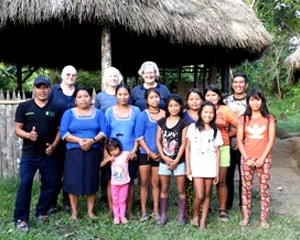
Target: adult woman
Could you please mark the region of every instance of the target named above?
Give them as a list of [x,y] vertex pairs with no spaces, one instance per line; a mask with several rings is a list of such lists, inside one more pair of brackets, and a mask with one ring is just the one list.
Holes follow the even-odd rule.
[[[183,114],[183,117],[189,125],[196,122],[198,119],[198,114],[203,98],[203,96],[200,89],[196,88],[192,88],[188,91],[186,99],[187,109]],[[192,216],[193,210],[193,182],[188,179],[186,179],[185,184],[186,196],[187,202],[186,213],[187,217]],[[193,223],[195,222],[194,220]]]
[[144,82],[141,84],[137,86],[132,89],[131,96],[132,104],[136,106],[142,111],[147,108],[147,106],[144,98],[146,90],[150,88],[156,88],[160,95],[160,102],[159,107],[164,110],[166,109],[166,100],[167,98],[170,94],[170,92],[166,86],[157,82],[159,78],[159,70],[155,62],[147,61],[142,64],[138,72],[140,76],[142,76]]
[[98,217],[93,213],[96,193],[98,191],[99,185],[100,143],[97,143],[107,135],[108,127],[107,121],[103,113],[99,110],[94,108],[91,104],[91,100],[92,92],[90,88],[84,87],[79,87],[74,94],[77,107],[67,110],[64,114],[62,119],[60,128],[61,138],[67,142],[66,146],[67,148],[65,164],[63,190],[68,192],[72,209],[72,219],[77,219],[78,214],[77,210],[78,198],[79,195],[87,195],[88,213],[88,217],[95,219]]
[[228,221],[228,215],[226,210],[227,192],[226,179],[227,169],[230,165],[230,149],[229,145],[230,145],[229,137],[236,135],[236,129],[233,128],[229,133],[229,124],[236,128],[237,126],[237,122],[238,118],[236,114],[228,107],[223,103],[223,98],[221,92],[216,85],[209,85],[204,92],[205,100],[210,101],[214,104],[217,110],[216,113],[216,124],[221,133],[224,145],[220,147],[220,162],[219,181],[217,185],[217,191],[220,204],[219,208],[220,216],[221,221]]
[[[77,74],[76,70],[73,66],[69,65],[63,68],[61,75],[62,80],[60,84],[57,84],[52,87],[51,93],[48,101],[54,103],[59,106],[60,111],[63,113],[68,109],[72,108],[76,106],[75,101],[74,93]],[[51,205],[52,205],[48,213],[53,213],[57,211],[57,200],[62,188],[63,182],[64,165],[66,149],[66,144],[64,141],[60,141],[55,153],[57,158],[57,167],[58,173],[57,186]],[[63,192],[63,205],[65,210],[70,210],[70,204],[68,194],[65,192]]]
[[117,104],[117,100],[115,96],[116,89],[118,85],[122,82],[123,78],[119,70],[113,67],[106,68],[102,79],[102,90],[101,92],[97,94],[95,102],[95,108],[97,108],[101,110],[101,111],[105,113],[106,109],[113,106]]
[[[117,86],[116,91],[117,105],[107,109],[105,113],[109,126],[110,132],[109,134],[110,138],[118,138],[122,145],[122,151],[129,151],[129,174],[131,180],[129,186],[129,192],[127,202],[127,212],[130,219],[134,218],[132,211],[132,204],[134,197],[134,186],[133,182],[137,177],[137,161],[133,161],[137,159],[136,152],[138,148],[138,144],[135,140],[134,131],[135,126],[140,110],[136,107],[129,105],[130,95],[130,91],[129,87],[125,84],[121,84]],[[110,179],[111,173],[107,174],[107,178]]]
[[157,121],[165,116],[165,112],[159,108],[160,96],[159,92],[154,88],[149,88],[145,93],[145,100],[148,108],[143,111],[139,116],[135,128],[135,136],[141,147],[140,149],[139,162],[140,188],[140,198],[142,211],[142,215],[140,219],[141,223],[142,222],[149,219],[150,215],[148,215],[146,207],[148,194],[148,190],[150,179],[151,181],[152,190],[153,206],[153,211],[151,215],[152,218],[159,219],[159,211],[160,187],[158,171],[159,161],[159,153],[156,144]]

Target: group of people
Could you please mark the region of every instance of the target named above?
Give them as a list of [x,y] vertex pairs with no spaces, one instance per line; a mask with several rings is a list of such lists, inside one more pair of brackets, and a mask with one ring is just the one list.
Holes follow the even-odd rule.
[[[37,77],[34,82],[34,98],[18,105],[15,121],[15,132],[17,136],[24,139],[22,157],[20,165],[20,185],[18,189],[14,219],[19,230],[28,230],[29,211],[32,183],[35,174],[38,169],[41,176],[41,193],[36,209],[36,219],[43,222],[49,221],[49,214],[57,211],[57,200],[62,188],[64,209],[72,211],[71,219],[78,219],[78,198],[83,195],[87,196],[88,218],[98,219],[94,212],[94,206],[97,192],[101,182],[101,195],[107,197],[109,209],[114,224],[126,223],[135,217],[132,210],[134,198],[134,180],[139,177],[141,213],[140,222],[146,221],[150,218],[157,219],[157,226],[164,226],[168,220],[168,198],[172,173],[175,177],[178,194],[179,212],[177,221],[178,225],[185,224],[187,215],[192,217],[191,224],[202,230],[206,228],[206,219],[211,207],[212,186],[216,185],[219,204],[218,208],[220,221],[229,221],[227,209],[232,208],[234,195],[234,173],[237,165],[240,174],[239,185],[239,203],[243,216],[240,226],[246,226],[250,223],[251,195],[254,175],[257,171],[261,201],[261,226],[265,229],[269,228],[268,217],[270,201],[269,186],[271,159],[270,153],[275,141],[275,117],[268,112],[265,98],[261,90],[254,88],[246,95],[248,80],[246,74],[238,73],[233,76],[232,84],[233,94],[223,100],[221,92],[215,84],[207,86],[203,94],[198,88],[191,88],[187,94],[185,106],[180,95],[170,92],[167,87],[157,81],[159,77],[159,70],[155,62],[144,62],[138,72],[144,82],[131,89],[122,82],[122,76],[118,69],[111,67],[105,70],[102,80],[103,91],[98,93],[93,106],[91,88],[75,85],[77,72],[73,66],[66,66],[62,72],[62,82],[51,88],[50,80],[44,76]],[[146,209],[150,184],[153,207],[150,215]]]

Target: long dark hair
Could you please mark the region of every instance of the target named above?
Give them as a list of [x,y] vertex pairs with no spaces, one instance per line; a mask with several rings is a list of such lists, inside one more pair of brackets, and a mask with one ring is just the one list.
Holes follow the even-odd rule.
[[217,94],[220,98],[218,102],[218,105],[225,105],[224,103],[222,94],[219,88],[215,85],[211,84],[212,85],[209,85],[205,88],[204,93],[204,100],[205,98],[205,97],[208,91],[211,91]]
[[259,98],[261,99],[262,103],[260,108],[260,112],[262,115],[264,117],[269,119],[270,114],[267,107],[266,100],[266,99],[262,91],[258,88],[252,88],[250,92],[247,94],[247,98],[246,99],[247,105],[246,110],[244,114],[244,122],[246,123],[247,116],[249,121],[250,121],[252,114],[252,109],[250,108],[249,101],[250,97]]
[[171,100],[173,100],[179,104],[180,104],[180,109],[179,116],[182,117],[183,115],[183,102],[181,97],[180,96],[180,95],[174,93],[170,95],[169,96],[166,101],[166,117],[169,117],[170,115],[170,113],[168,109],[168,106]]
[[191,93],[195,93],[199,95],[199,96],[202,101],[204,100],[203,95],[200,89],[198,88],[192,88],[188,91],[186,99],[186,109],[189,109],[189,107],[187,103],[190,95]]
[[214,115],[213,119],[210,121],[209,126],[214,130],[213,139],[215,139],[217,135],[217,132],[218,130],[215,122],[216,118],[216,109],[213,103],[209,101],[204,101],[201,105],[198,114],[198,119],[195,124],[196,128],[197,128],[201,131],[203,131],[205,126],[203,121],[201,117],[201,112],[202,114],[203,109],[205,106],[209,106],[213,107]]

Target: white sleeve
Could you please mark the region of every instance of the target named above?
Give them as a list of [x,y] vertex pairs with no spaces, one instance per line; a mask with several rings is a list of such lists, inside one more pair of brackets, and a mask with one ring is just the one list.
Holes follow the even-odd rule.
[[194,127],[195,129],[195,124],[193,123],[189,125],[187,131],[186,138],[187,138],[191,140],[191,139],[193,135],[194,130],[193,132],[194,129],[195,131]]

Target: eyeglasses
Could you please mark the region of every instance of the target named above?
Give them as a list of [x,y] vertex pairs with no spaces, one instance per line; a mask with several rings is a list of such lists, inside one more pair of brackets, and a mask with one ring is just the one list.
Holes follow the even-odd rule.
[[76,75],[77,74],[66,73],[66,76],[70,77],[69,76],[75,77]]

